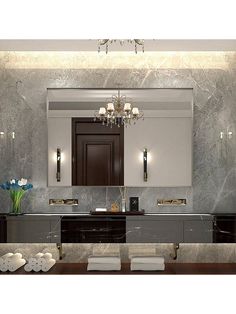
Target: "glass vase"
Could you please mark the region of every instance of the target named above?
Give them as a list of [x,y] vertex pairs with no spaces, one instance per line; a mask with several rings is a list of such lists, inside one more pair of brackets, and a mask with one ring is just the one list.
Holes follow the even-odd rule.
[[14,190],[10,191],[10,195],[12,202],[11,212],[9,213],[14,214],[20,214],[21,212],[21,202],[23,195],[24,197],[25,191],[21,189],[22,190]]

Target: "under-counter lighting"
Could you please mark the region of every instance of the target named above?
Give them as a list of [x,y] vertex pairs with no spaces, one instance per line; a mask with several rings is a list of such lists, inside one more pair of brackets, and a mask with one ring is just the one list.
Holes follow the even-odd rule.
[[136,55],[131,51],[120,51],[122,52],[112,51],[108,55],[98,54],[97,51],[35,51],[0,51],[0,59],[4,59],[7,54],[8,62],[4,65],[8,69],[111,69],[121,69],[125,68],[130,69],[167,69],[171,68],[178,69],[229,69],[230,61],[234,61],[235,51],[146,51],[145,55],[141,54]]

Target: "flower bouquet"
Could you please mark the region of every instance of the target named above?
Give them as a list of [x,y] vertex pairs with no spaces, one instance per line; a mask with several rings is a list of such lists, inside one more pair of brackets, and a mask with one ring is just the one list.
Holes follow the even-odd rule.
[[9,190],[10,195],[12,202],[12,208],[11,213],[14,214],[19,214],[21,211],[21,200],[27,190],[33,188],[33,185],[27,182],[27,179],[21,178],[20,180],[14,179],[11,180],[4,183],[0,185],[1,188],[5,190]]

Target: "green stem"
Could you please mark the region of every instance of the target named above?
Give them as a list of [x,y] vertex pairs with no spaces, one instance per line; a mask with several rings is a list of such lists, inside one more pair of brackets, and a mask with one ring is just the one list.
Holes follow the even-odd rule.
[[26,192],[22,189],[18,190],[10,190],[10,195],[12,202],[12,213],[18,214],[19,212],[20,214],[21,206],[21,200],[23,196],[25,193]]

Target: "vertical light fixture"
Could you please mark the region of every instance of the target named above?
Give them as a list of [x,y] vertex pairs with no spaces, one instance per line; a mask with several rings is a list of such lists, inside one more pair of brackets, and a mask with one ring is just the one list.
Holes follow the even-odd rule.
[[143,153],[143,163],[144,177],[144,181],[147,182],[148,175],[147,170],[147,148],[144,148]]
[[57,182],[60,182],[61,180],[61,149],[59,148],[57,148],[57,169],[56,176]]

